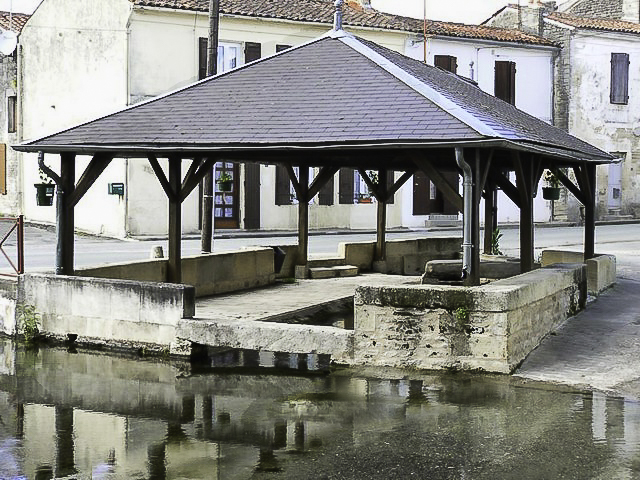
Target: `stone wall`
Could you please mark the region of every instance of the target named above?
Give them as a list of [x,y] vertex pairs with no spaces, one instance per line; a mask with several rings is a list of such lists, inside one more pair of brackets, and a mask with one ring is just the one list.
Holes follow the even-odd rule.
[[509,373],[538,345],[542,338],[585,305],[586,297],[586,267],[582,265],[555,265],[483,286],[469,288],[444,286],[358,287],[355,298],[354,357],[336,359],[347,364],[417,368],[422,369],[475,369],[505,373]]
[[43,334],[63,338],[70,334],[76,334],[79,341],[111,344],[115,346],[135,347],[141,345],[169,348],[175,340],[175,330],[180,319],[193,317],[195,310],[194,290],[191,286],[104,279],[37,274],[27,274],[20,277],[19,288],[19,304],[33,305],[41,318],[40,330]]
[[596,255],[595,257],[584,262],[584,254],[581,252],[577,252],[557,250],[543,250],[541,257],[541,265],[543,267],[560,263],[585,263],[587,270],[587,283],[588,293],[595,295],[612,286],[616,281],[616,258],[612,255]]
[[[220,252],[184,257],[182,261],[182,277],[183,283],[195,287],[195,296],[204,296],[264,286],[275,282],[274,261],[274,248],[249,247],[236,251]],[[151,259],[151,260],[117,263],[97,267],[77,269],[76,274],[81,276],[141,281],[146,282],[166,282],[167,268],[167,259]]]

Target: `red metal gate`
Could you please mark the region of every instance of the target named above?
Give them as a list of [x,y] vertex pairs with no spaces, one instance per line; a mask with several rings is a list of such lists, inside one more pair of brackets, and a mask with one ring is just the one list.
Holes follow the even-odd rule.
[[[24,219],[23,215],[16,217],[0,217],[0,221],[3,225],[8,224],[9,227],[0,240],[0,251],[15,273],[0,273],[1,276],[15,276],[24,273]],[[15,237],[16,242],[16,254],[15,263],[5,249],[5,247],[9,247],[9,241]]]

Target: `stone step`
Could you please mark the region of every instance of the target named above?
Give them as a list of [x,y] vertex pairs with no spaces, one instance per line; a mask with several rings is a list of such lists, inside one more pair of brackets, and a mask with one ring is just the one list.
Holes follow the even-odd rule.
[[345,259],[342,257],[316,256],[308,259],[307,262],[308,267],[313,268],[326,267],[345,266]]
[[309,278],[314,279],[321,279],[341,277],[353,277],[358,275],[358,267],[349,265],[339,265],[341,266],[325,267],[315,267],[309,268]]

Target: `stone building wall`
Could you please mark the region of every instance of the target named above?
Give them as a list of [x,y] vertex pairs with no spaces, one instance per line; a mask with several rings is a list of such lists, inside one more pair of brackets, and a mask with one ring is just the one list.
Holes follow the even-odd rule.
[[571,32],[570,30],[545,23],[543,32],[545,37],[563,46],[560,50],[555,60],[554,83],[554,93],[553,124],[557,127],[567,131],[569,126],[570,90],[571,92],[571,51],[569,47]]
[[0,147],[5,149],[6,155],[5,172],[0,171],[0,175],[4,174],[6,178],[6,194],[0,194],[0,215],[17,215],[21,213],[22,193],[22,189],[20,183],[20,171],[17,159],[17,153],[9,146],[18,142],[18,133],[8,133],[8,117],[7,113],[8,99],[11,96],[15,96],[17,91],[17,65],[14,56],[4,56],[0,54],[0,100],[2,103],[0,107]]

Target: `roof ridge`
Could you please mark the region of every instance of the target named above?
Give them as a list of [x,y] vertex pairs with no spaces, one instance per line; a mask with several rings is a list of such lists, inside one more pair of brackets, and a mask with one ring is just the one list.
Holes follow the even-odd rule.
[[377,52],[367,45],[362,42],[360,38],[352,36],[346,37],[337,38],[341,42],[363,55],[370,60],[416,92],[430,101],[478,133],[488,137],[501,137],[494,129],[458,104],[449,98],[437,91],[432,87],[403,69],[390,59]]

